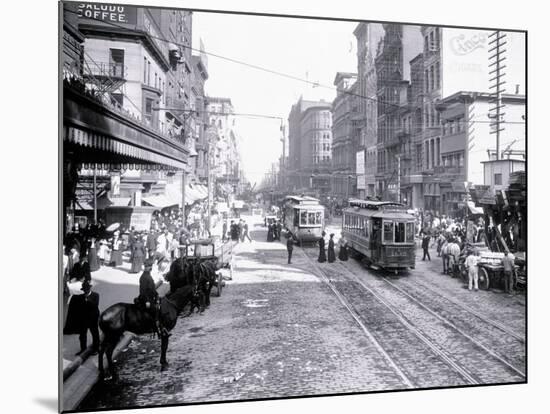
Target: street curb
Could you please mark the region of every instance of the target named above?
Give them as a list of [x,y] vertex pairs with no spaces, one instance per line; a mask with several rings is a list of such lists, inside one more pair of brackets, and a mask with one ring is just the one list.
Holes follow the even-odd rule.
[[[99,373],[91,360],[86,360],[83,366],[86,370],[77,371],[79,372],[75,375],[71,375],[69,379],[63,383],[63,398],[62,411],[75,410],[81,402],[88,394],[92,388],[97,382],[99,377]],[[120,353],[122,349],[126,348],[136,335],[126,332],[113,351],[113,359],[115,359]]]

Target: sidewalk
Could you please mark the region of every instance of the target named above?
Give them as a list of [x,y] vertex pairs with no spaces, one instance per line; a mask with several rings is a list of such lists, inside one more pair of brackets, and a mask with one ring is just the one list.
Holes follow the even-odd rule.
[[[86,394],[96,381],[97,373],[97,357],[89,357],[89,353],[85,352],[82,359],[74,355],[80,350],[79,335],[63,335],[62,343],[63,369],[68,374],[63,383],[63,410],[73,409]],[[123,257],[123,264],[117,267],[103,266],[98,270],[92,273],[93,290],[100,295],[99,309],[100,313],[113,304],[121,302],[132,303],[134,298],[139,295],[139,279],[142,273],[129,273],[130,266],[127,257]],[[168,283],[162,283],[161,278],[154,273],[153,277],[158,287],[159,295],[164,295],[168,289]],[[63,323],[66,319],[68,304],[64,304],[63,313]],[[88,331],[88,350],[92,343],[91,335]],[[122,341],[128,342],[132,336],[126,336]]]

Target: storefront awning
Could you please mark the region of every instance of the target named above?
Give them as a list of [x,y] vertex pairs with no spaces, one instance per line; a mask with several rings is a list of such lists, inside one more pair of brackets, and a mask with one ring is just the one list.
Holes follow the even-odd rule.
[[469,201],[467,203],[470,213],[476,215],[483,215],[484,213],[484,212],[483,208],[474,206],[476,205],[473,203],[475,202]]
[[104,135],[96,133],[91,133],[87,131],[72,127],[68,127],[64,126],[63,130],[64,136],[64,140],[83,146],[111,152],[140,160],[157,164],[165,165],[179,169],[187,167],[185,163],[176,159],[170,158],[150,150],[146,150],[123,142],[112,139]]
[[155,195],[147,197],[142,197],[142,201],[154,207],[163,208],[170,206],[179,205],[181,204],[181,200],[179,202],[168,196],[163,194],[158,194],[160,195]]

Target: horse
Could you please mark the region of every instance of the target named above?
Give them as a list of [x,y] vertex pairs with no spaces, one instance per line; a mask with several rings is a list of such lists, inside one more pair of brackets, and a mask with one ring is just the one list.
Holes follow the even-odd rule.
[[[456,264],[457,266],[459,262],[460,250],[460,246],[454,241],[450,241],[447,245],[445,250],[444,261],[446,256],[447,264],[447,272],[451,271],[451,274],[453,274]],[[450,264],[450,260],[451,256],[453,258],[453,262],[451,266],[449,266]]]
[[189,313],[185,316],[189,316],[193,312],[195,308],[201,313],[210,305],[210,293],[216,279],[216,275],[217,259],[201,261],[195,260],[186,260],[182,259],[173,262],[165,279],[170,283],[171,292],[184,286],[192,286],[194,294]]
[[[106,354],[109,369],[113,378],[116,378],[116,371],[113,364],[112,355],[115,347],[124,332],[128,331],[138,335],[157,332],[156,323],[151,313],[134,304],[126,303],[118,303],[111,306],[101,313],[99,320],[99,325],[105,337],[99,347],[98,364],[100,379],[104,379],[103,354]],[[161,335],[161,351],[160,362],[162,372],[169,366],[166,357],[169,336],[167,332],[172,330],[176,324],[178,315],[192,299],[193,293],[192,287],[185,286],[160,299],[159,317],[163,327],[167,329]]]
[[197,289],[199,297],[199,302],[201,306],[201,313],[205,308],[210,306],[210,296],[212,287],[216,284],[216,279],[217,259],[213,259],[198,263],[197,275],[198,275],[197,285]]

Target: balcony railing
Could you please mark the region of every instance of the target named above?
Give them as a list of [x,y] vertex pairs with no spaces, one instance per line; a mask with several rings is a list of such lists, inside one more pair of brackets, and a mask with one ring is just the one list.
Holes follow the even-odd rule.
[[116,63],[96,62],[95,61],[84,65],[84,75],[91,75],[97,77],[107,77],[119,79],[126,79],[127,73],[127,67],[121,64]]
[[186,141],[179,135],[173,135],[161,130],[158,125],[155,125],[148,120],[127,110],[117,103],[112,101],[109,97],[102,93],[99,89],[95,88],[83,79],[72,73],[64,70],[63,73],[63,85],[76,91],[96,101],[106,107],[116,112],[127,119],[153,130],[158,134],[164,137],[178,142],[182,144]]

